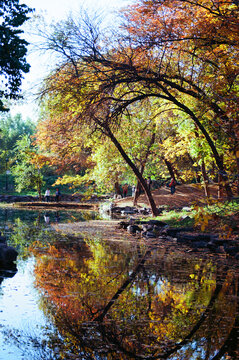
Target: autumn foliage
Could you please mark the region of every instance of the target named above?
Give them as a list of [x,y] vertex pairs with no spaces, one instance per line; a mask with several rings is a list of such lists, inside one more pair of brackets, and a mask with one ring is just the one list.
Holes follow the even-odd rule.
[[[210,172],[215,174],[211,180],[218,181],[224,188],[224,193],[229,197],[233,196],[231,185],[239,172],[238,144],[238,3],[233,1],[218,1],[213,2],[201,0],[145,1],[141,0],[121,11],[122,21],[118,33],[109,38],[88,20],[70,20],[65,23],[65,27],[56,27],[48,39],[48,46],[59,54],[60,63],[53,74],[48,77],[42,90],[42,98],[44,102],[45,120],[39,124],[38,139],[41,146],[52,154],[52,162],[61,169],[68,165],[86,169],[94,166],[94,162],[87,163],[90,155],[95,153],[98,145],[104,146],[105,139],[109,139],[131,171],[138,180],[146,194],[154,215],[157,213],[155,205],[142,173],[142,165],[131,156],[122,128],[133,122],[137,107],[151,106],[151,118],[154,123],[155,139],[147,159],[146,173],[150,175],[165,173],[165,165],[167,165],[171,176],[191,180],[193,171],[188,172],[188,167],[198,168],[204,183],[208,182]],[[144,143],[144,137],[136,138],[136,127],[130,133],[135,142]],[[143,116],[142,121],[147,129],[147,118]],[[153,170],[157,161],[157,171]],[[119,171],[113,166],[111,171]],[[171,133],[165,127],[171,128]]]

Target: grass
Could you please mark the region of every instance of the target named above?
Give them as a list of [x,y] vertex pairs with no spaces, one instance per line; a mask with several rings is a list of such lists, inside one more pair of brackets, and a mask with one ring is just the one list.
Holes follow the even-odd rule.
[[[194,217],[196,213],[196,211],[192,209],[191,211],[181,210],[182,211],[170,210],[164,210],[159,216],[155,217],[153,219],[162,221],[166,223],[171,227],[193,227],[194,225]],[[144,219],[144,220],[148,220],[152,219],[152,217],[148,218]]]
[[155,219],[166,222],[170,227],[201,227],[201,231],[208,231],[213,229],[223,231],[230,229],[231,234],[239,231],[238,225],[239,209],[239,198],[234,200],[221,202],[219,201],[215,201],[214,204],[197,207],[193,208],[193,206],[190,211],[180,210],[182,211],[170,210],[164,210],[161,215],[157,216]]
[[195,211],[176,211],[172,210],[170,211],[164,211],[161,216],[157,217],[157,219],[158,219],[165,222],[171,227],[193,227],[194,225],[194,219]]

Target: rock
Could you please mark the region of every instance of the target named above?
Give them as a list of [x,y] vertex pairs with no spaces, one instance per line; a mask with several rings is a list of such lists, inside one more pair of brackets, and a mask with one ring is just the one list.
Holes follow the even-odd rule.
[[186,206],[181,209],[183,211],[191,211],[192,210],[191,207],[188,207]]
[[217,249],[217,246],[214,241],[211,240],[211,241],[207,243],[207,248],[208,246],[209,250],[214,251]]
[[180,219],[183,220],[191,220],[191,217],[187,215],[183,215],[183,217],[182,215]]
[[202,241],[207,242],[207,243],[211,241],[211,237],[210,234],[198,233],[189,233],[181,232],[178,234],[176,234],[176,236],[178,239],[178,241],[183,240],[181,241],[188,242],[198,242]]
[[138,212],[138,210],[136,208],[127,206],[128,207],[121,208],[121,214],[123,215],[130,214],[134,214]]
[[143,224],[142,227],[143,231],[152,231],[153,230],[153,226],[152,226],[147,223],[145,224]]
[[162,232],[163,227],[155,225],[153,227],[153,232],[157,234],[158,235],[160,235]]
[[110,210],[111,212],[116,213],[121,213],[122,209],[121,207],[117,207],[113,206]]
[[135,225],[130,225],[127,227],[127,231],[131,234],[135,234],[137,232],[141,232],[141,228],[140,230],[139,226]]
[[207,248],[208,243],[205,241],[195,241],[197,242],[193,242],[192,245],[193,248],[198,248],[196,249],[201,248]]
[[131,210],[122,210],[121,213],[123,215],[134,214],[135,212]]
[[0,235],[0,243],[6,243],[6,238]]
[[229,246],[224,246],[224,248],[225,252],[229,254],[230,255],[234,256],[239,252],[239,248],[238,246],[234,246],[228,247]]
[[165,228],[163,231],[164,234],[167,235],[174,237],[177,237],[177,234],[181,232],[192,232],[195,230],[192,228],[188,228],[182,227],[184,228]]
[[159,220],[152,220],[154,219],[148,221],[149,226],[150,225],[155,225],[159,227],[162,227],[167,226],[167,223],[163,222]]
[[119,228],[125,229],[126,230],[129,225],[129,222],[121,221],[119,224]]
[[15,262],[17,258],[18,253],[14,248],[3,243],[0,243],[0,265],[3,267],[9,266]]
[[148,231],[144,231],[146,232],[141,233],[142,236],[148,238],[157,238],[157,236],[154,232]]
[[142,208],[144,209],[139,209],[138,212],[143,215],[147,215],[151,213],[151,210],[148,208]]

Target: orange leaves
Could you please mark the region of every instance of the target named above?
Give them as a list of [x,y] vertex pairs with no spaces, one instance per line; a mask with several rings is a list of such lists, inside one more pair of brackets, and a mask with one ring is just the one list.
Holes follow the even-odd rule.
[[37,167],[37,168],[41,168],[45,165],[49,164],[49,157],[39,154],[32,152],[31,155],[31,161],[29,161]]

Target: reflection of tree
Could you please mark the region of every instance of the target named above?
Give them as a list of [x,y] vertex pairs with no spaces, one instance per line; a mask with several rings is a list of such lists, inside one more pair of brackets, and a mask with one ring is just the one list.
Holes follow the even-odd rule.
[[[235,301],[234,306],[230,308],[226,307],[227,312],[226,310],[224,315],[225,319],[229,317],[228,310],[232,310],[233,307],[233,312],[232,316],[228,319],[229,323],[229,328],[231,328],[230,332],[227,334],[225,334],[226,340],[225,340],[217,354],[212,358],[212,360],[216,360],[220,359],[226,354],[232,358],[230,359],[238,359],[239,357],[239,350],[238,346],[239,340],[239,298],[238,277],[236,276],[232,276],[230,290],[234,288],[235,292],[233,295],[235,299]],[[234,321],[231,320],[234,318]]]
[[97,316],[94,320],[95,321],[103,321],[103,320],[105,316],[108,312],[115,302],[127,287],[132,283],[139,272],[140,270],[143,266],[146,260],[150,253],[150,251],[147,251],[143,257],[139,262],[136,267],[131,273],[121,286],[113,296],[104,308],[101,314]]
[[[212,359],[213,360],[221,359],[223,355],[227,353],[233,359],[235,359],[239,357],[238,341],[239,337],[239,319],[238,315],[235,318],[235,320],[233,324],[233,326],[225,342],[221,348],[218,352]],[[237,314],[238,314],[239,310],[239,301],[237,301]],[[237,295],[239,300],[239,292]]]
[[46,229],[40,222],[40,216],[41,215],[37,214],[34,220],[34,222],[29,225],[29,223],[24,221],[19,218],[15,219],[14,223],[12,226],[11,232],[9,240],[12,245],[18,249],[20,256],[24,257],[29,255],[28,249],[33,243],[37,241],[37,242],[41,247],[45,245],[55,241],[56,237],[60,237],[60,234],[56,234],[51,231]]
[[[125,359],[134,358],[163,359],[179,356],[179,358],[190,359],[194,357],[195,348],[192,347],[192,343],[197,344],[197,351],[207,355],[206,359],[225,349],[224,354],[231,345],[230,340],[234,335],[232,321],[237,310],[234,299],[229,297],[235,288],[235,276],[225,267],[217,268],[212,262],[198,259],[180,257],[176,258],[159,250],[143,251],[145,255],[141,254],[142,249],[133,248],[128,244],[120,244],[86,240],[85,242],[60,242],[42,250],[36,249],[37,263],[36,272],[37,286],[47,293],[47,299],[44,303],[45,309],[51,316],[63,337],[62,350],[67,351],[68,347],[76,354],[80,353],[94,358],[95,354],[117,354],[118,358]],[[175,265],[184,269],[175,277]],[[106,355],[113,359],[117,355]],[[215,330],[215,323],[221,325]],[[230,321],[225,315],[230,313]],[[231,334],[229,340],[225,340]]]

